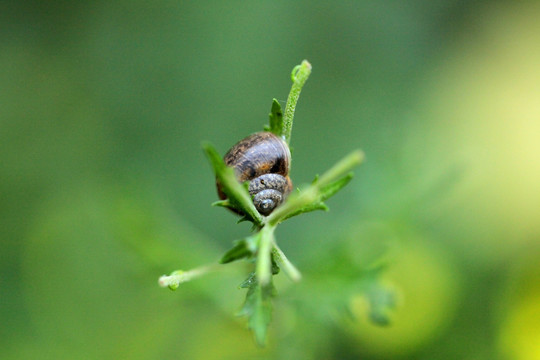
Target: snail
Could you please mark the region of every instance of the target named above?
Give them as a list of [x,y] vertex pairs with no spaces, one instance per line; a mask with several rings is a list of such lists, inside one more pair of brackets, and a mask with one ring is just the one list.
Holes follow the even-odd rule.
[[[253,203],[260,214],[266,216],[282,203],[292,189],[292,183],[288,175],[290,167],[291,157],[289,147],[282,139],[270,132],[258,132],[247,137],[240,141],[230,149],[224,157],[224,161],[227,166],[233,167],[237,180],[242,183],[249,180],[249,192],[253,199]],[[227,199],[218,182],[217,188],[220,199]]]

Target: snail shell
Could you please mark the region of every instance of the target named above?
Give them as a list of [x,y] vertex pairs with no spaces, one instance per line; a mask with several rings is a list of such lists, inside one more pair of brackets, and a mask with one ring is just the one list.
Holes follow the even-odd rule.
[[[234,145],[224,157],[224,161],[227,166],[233,167],[237,180],[242,183],[249,180],[249,192],[258,211],[263,215],[268,215],[283,202],[292,189],[292,183],[288,175],[290,167],[290,161],[291,157],[289,148],[284,141],[272,133],[268,132],[260,132],[249,136]],[[219,197],[224,200],[227,196],[222,192],[220,184],[217,184]]]

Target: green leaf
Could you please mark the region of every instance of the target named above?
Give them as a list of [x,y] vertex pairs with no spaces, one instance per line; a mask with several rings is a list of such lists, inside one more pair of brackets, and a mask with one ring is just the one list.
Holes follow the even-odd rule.
[[269,131],[275,134],[276,136],[281,137],[283,136],[283,112],[281,106],[278,101],[278,100],[274,98],[272,104],[271,111],[269,115],[269,126],[265,126],[264,130]]
[[259,238],[258,234],[254,234],[256,235],[239,240],[235,242],[235,246],[225,253],[221,259],[219,263],[224,264],[239,260],[244,258],[248,258],[254,255],[257,250]]
[[[301,208],[294,212],[287,215],[283,220],[285,220],[298,215],[304,213],[310,212],[318,210],[328,211],[329,209],[327,205],[323,202],[335,194],[349,183],[353,177],[352,173],[346,174],[346,176],[320,188],[319,191],[319,198],[313,202]],[[312,185],[317,186],[318,176],[313,180]]]
[[226,199],[224,200],[220,200],[215,202],[211,204],[211,206],[222,207],[223,207],[227,208],[236,212],[240,211],[239,207],[235,204],[230,201],[228,200],[230,199]]
[[[239,286],[239,288],[244,288],[248,289],[253,286],[253,285],[256,281],[256,276],[255,272],[251,272],[248,276]],[[241,316],[243,315],[244,308],[243,308],[239,311],[238,315]]]
[[364,156],[363,152],[359,150],[355,150],[342,159],[331,168],[318,178],[308,187],[297,193],[291,194],[287,200],[266,218],[266,223],[270,225],[275,226],[285,219],[299,214],[305,212],[326,208],[322,202],[334,194],[346,185],[350,181],[352,176],[350,172],[354,167],[362,163]]
[[212,206],[224,207],[229,208],[232,206],[228,199],[224,199],[226,200],[221,200],[213,202],[211,205]]
[[266,342],[266,337],[269,324],[270,323],[273,309],[271,299],[275,296],[276,292],[272,281],[263,286],[257,281],[256,275],[253,271],[246,280],[242,283],[241,287],[248,289],[243,307],[238,314],[240,316],[246,316],[248,319],[248,328],[253,331],[256,341],[260,346],[264,346]]
[[283,221],[301,214],[310,212],[318,210],[328,211],[329,209],[327,205],[321,202],[314,202],[294,212],[289,214],[285,217],[284,217],[282,221]]
[[252,254],[248,249],[243,241],[242,241],[238,243],[232,248],[224,254],[220,261],[221,264],[224,264],[239,260],[245,258],[250,257]]
[[321,201],[325,201],[326,200],[337,193],[337,192],[343,188],[351,181],[353,177],[353,173],[348,174],[342,178],[335,181],[325,186],[324,186],[320,189],[321,197]]
[[248,221],[253,222],[253,221],[254,220],[249,217],[245,215],[243,216],[237,220],[237,224],[241,224],[240,223]]
[[[249,194],[244,185],[238,182],[232,168],[225,165],[224,161],[211,144],[205,141],[202,146],[216,176],[217,181],[221,184],[223,192],[227,195],[230,206],[243,213],[257,225],[262,225],[263,219],[259,212],[256,209]],[[222,206],[227,203],[218,202],[217,205]]]

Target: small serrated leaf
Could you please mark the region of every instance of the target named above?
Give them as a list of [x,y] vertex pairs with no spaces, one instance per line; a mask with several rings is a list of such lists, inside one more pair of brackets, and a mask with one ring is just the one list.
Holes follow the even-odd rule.
[[232,248],[223,255],[219,262],[223,264],[229,263],[235,261],[251,256],[252,254],[247,248],[244,241],[240,241]]
[[260,346],[264,346],[266,342],[266,336],[269,324],[271,320],[272,312],[272,305],[271,298],[275,296],[275,289],[273,284],[271,281],[267,284],[263,286],[257,281],[255,273],[251,273],[245,281],[241,285],[242,288],[246,288],[248,289],[243,307],[238,314],[240,316],[246,316],[248,319],[248,328],[253,331],[256,341]]
[[[239,288],[247,288],[251,287],[256,280],[256,274],[255,272],[251,272],[248,276],[239,286]],[[241,315],[242,310],[241,309],[238,315]]]
[[253,256],[257,250],[258,246],[258,242],[260,237],[259,234],[255,234],[255,235],[247,237],[243,239],[235,241],[233,248],[226,252],[220,260],[220,264],[224,264],[228,263]]
[[275,134],[276,136],[281,137],[283,136],[283,112],[281,106],[278,101],[278,100],[274,98],[272,104],[271,111],[269,115],[269,126],[265,126],[265,131],[269,131]]

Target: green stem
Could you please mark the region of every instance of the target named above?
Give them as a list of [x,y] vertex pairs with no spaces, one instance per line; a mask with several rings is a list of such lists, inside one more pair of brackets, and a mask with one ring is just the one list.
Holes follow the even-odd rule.
[[290,214],[314,202],[321,196],[320,189],[326,185],[341,178],[349,172],[355,167],[361,164],[364,159],[364,153],[360,150],[356,150],[349,154],[321,176],[317,181],[295,196],[291,196],[285,203],[270,214],[264,221],[271,226],[275,226]]
[[265,285],[269,283],[272,275],[271,262],[271,254],[272,246],[274,243],[274,231],[275,227],[267,225],[261,229],[256,264],[256,275],[258,280],[261,285]]
[[360,150],[355,150],[342,159],[336,164],[328,170],[317,180],[316,184],[319,188],[324,186],[336,180],[350,172],[353,168],[359,165],[364,161],[365,157],[364,153]]
[[273,251],[274,257],[281,269],[288,275],[290,279],[296,282],[300,281],[302,276],[300,272],[288,259],[284,253],[279,247],[278,245],[274,243],[274,247]]
[[177,270],[173,272],[169,275],[164,275],[159,278],[158,282],[161,287],[168,287],[172,290],[175,290],[180,284],[201,276],[207,273],[216,269],[216,265],[208,265],[204,266],[189,270],[190,271]]
[[312,66],[307,60],[303,60],[301,64],[295,67],[292,72],[291,76],[293,83],[287,101],[284,114],[283,123],[283,129],[282,133],[288,145],[290,143],[293,121],[295,109],[301,90],[309,76],[311,72]]

